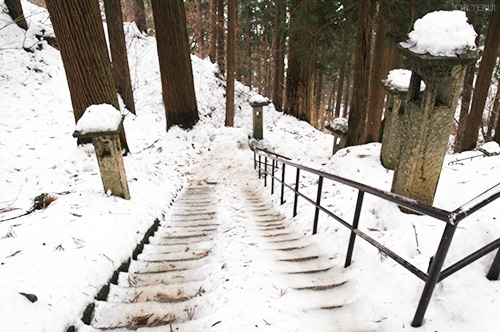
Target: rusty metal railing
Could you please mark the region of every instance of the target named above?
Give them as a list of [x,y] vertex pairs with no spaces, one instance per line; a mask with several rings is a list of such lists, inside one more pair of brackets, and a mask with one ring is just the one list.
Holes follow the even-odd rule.
[[[397,194],[381,190],[344,178],[292,162],[289,158],[280,155],[254,146],[254,167],[259,169],[259,178],[264,177],[264,185],[267,186],[267,177],[271,176],[271,193],[274,194],[275,180],[281,183],[281,204],[284,204],[284,189],[288,188],[294,192],[293,216],[297,216],[298,200],[299,196],[315,206],[315,211],[312,233],[316,235],[320,210],[334,219],[351,231],[345,263],[345,268],[351,264],[355,241],[358,236],[372,245],[426,283],[424,287],[412,324],[414,328],[422,325],[424,316],[436,284],[468,265],[500,247],[500,238],[497,239],[443,270],[442,269],[456,229],[459,222],[486,205],[500,197],[500,183],[494,186],[475,198],[452,211],[448,211],[424,204]],[[358,229],[365,192],[391,202],[422,215],[428,216],[446,223],[438,248],[431,261],[428,271],[424,272],[367,234]],[[358,194],[352,224],[334,213],[326,207],[321,205],[322,189],[324,179],[338,182],[358,190]],[[310,198],[303,193],[299,191],[300,171],[318,176],[318,183],[316,200]],[[487,276],[491,280],[498,280],[500,272],[500,251],[499,249]],[[293,167],[296,171],[295,181],[294,185],[285,183],[285,174],[287,167]],[[281,164],[281,179],[274,175]]]

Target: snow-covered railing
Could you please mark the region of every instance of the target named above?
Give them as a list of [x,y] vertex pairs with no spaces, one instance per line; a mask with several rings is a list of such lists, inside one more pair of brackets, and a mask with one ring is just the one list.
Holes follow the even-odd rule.
[[[475,198],[452,211],[448,211],[424,204],[397,194],[371,187],[364,184],[295,163],[283,156],[254,146],[254,168],[258,167],[259,178],[264,177],[264,186],[267,186],[267,177],[271,176],[271,193],[274,193],[274,181],[276,180],[281,183],[281,204],[284,204],[284,191],[285,187],[294,192],[293,217],[297,215],[298,200],[299,196],[315,206],[315,211],[312,234],[316,234],[318,225],[319,211],[323,212],[351,230],[346,258],[345,267],[350,266],[356,237],[360,237],[371,244],[425,282],[424,288],[412,324],[414,328],[422,325],[424,315],[436,284],[461,269],[500,247],[500,238],[497,239],[457,262],[444,270],[442,269],[456,229],[460,221],[466,218],[478,210],[500,197],[500,183],[494,186]],[[430,216],[446,223],[437,251],[432,258],[427,273],[421,270],[365,233],[358,229],[363,201],[365,192],[391,202],[422,215]],[[359,190],[352,224],[345,220],[327,208],[321,205],[322,189],[324,179],[332,180]],[[318,184],[316,201],[299,191],[300,171],[318,176]],[[487,277],[491,280],[498,280],[500,273],[500,250],[498,250]],[[285,182],[286,166],[296,168],[295,184],[289,184]],[[275,176],[278,169],[281,169],[281,178]]]

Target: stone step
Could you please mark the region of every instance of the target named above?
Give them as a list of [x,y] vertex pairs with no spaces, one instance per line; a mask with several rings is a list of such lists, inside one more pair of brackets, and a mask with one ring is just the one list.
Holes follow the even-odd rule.
[[[167,328],[165,331],[169,331],[169,327],[171,323],[181,323],[189,320],[187,310],[189,310],[197,305],[197,300],[193,298],[189,300],[175,303],[155,302],[122,303],[110,302],[96,301],[93,317],[91,323],[94,328],[103,329],[108,329],[127,328],[131,330],[135,330],[142,327],[150,327],[163,326]],[[203,313],[201,309],[195,312],[200,317]]]
[[167,284],[165,285],[204,280],[207,276],[208,278],[212,271],[212,267],[209,263],[204,265],[198,266],[192,269],[178,270],[172,270],[161,272],[137,273],[120,272],[118,278],[118,286],[131,287],[152,285],[159,284]]
[[214,243],[210,242],[200,242],[189,244],[172,244],[160,245],[146,244],[143,249],[142,253],[145,254],[174,253],[175,252],[186,252],[190,251],[193,252],[197,252],[206,251],[214,247]]
[[188,261],[168,262],[154,262],[140,261],[132,260],[129,269],[129,273],[146,273],[169,272],[189,270],[193,270],[199,268],[204,265],[208,264],[208,260],[192,260]]
[[107,298],[107,302],[133,303],[153,301],[158,302],[181,302],[186,301],[196,296],[203,296],[207,291],[200,280],[193,282],[188,282],[180,284],[166,285],[161,284],[135,287],[126,287],[115,285],[110,285],[110,290]]

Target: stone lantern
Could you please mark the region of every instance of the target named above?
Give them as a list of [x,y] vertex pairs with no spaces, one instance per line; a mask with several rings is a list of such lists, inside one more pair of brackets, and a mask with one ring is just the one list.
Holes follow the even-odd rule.
[[270,101],[266,98],[262,96],[257,94],[251,98],[249,102],[253,109],[253,138],[258,139],[258,140],[263,139],[263,107],[269,105]]
[[122,154],[122,150],[119,136],[123,126],[122,122],[123,118],[119,111],[111,105],[104,104],[102,105],[93,105],[88,108],[78,122],[73,136],[79,138],[91,138],[94,146],[96,155],[105,192],[110,191],[112,195],[121,197],[125,199],[130,199],[130,195],[125,172]]
[[346,118],[339,117],[334,119],[330,125],[326,126],[327,130],[331,131],[334,138],[333,141],[333,145],[332,156],[339,150],[345,147],[348,129],[348,122]]
[[[388,93],[387,108],[385,116],[381,150],[380,158],[383,165],[386,169],[394,170],[397,164],[400,152],[402,129],[404,122],[404,117],[406,101],[412,71],[404,69],[395,69],[390,71],[386,80],[383,80],[384,86]],[[420,88],[422,92],[425,87],[423,81]]]
[[[397,50],[407,58],[407,65],[412,72],[403,118],[402,134],[399,157],[395,170],[392,186],[393,192],[416,200],[432,206],[448,144],[449,137],[453,127],[454,116],[462,85],[466,66],[476,60],[476,52],[469,51],[456,56],[435,56],[428,54],[418,54],[400,45]],[[422,80],[426,85],[425,90],[421,91],[420,87]]]

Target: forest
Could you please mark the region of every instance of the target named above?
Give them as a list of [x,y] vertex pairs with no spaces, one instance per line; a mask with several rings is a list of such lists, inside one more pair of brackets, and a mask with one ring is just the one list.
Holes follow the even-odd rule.
[[[453,152],[460,152],[475,149],[477,142],[500,141],[499,127],[500,99],[500,66],[498,62],[499,36],[499,2],[491,0],[480,4],[470,0],[450,1],[371,0],[357,1],[294,0],[225,1],[221,0],[186,0],[173,22],[167,20],[167,12],[162,12],[161,3],[148,0],[121,0],[100,2],[106,22],[134,21],[143,34],[156,35],[160,45],[169,43],[166,32],[183,40],[185,26],[189,41],[189,52],[217,63],[220,73],[228,78],[228,98],[234,99],[234,79],[252,88],[272,101],[276,109],[306,122],[323,131],[333,118],[342,117],[349,118],[350,129],[346,145],[355,145],[381,141],[387,91],[382,83],[392,69],[404,68],[403,57],[396,49],[398,44],[406,40],[415,20],[430,12],[460,10],[465,11],[469,22],[477,33],[476,43],[479,53],[476,61],[468,65],[462,87],[459,106],[454,123]],[[128,68],[122,61],[125,49],[118,36],[116,47],[111,46],[111,52],[115,52],[113,64],[116,84],[130,111],[134,112],[132,91],[127,79]],[[187,63],[172,75],[174,80],[190,70]],[[183,125],[188,127],[197,120],[194,110]],[[234,113],[233,102],[228,101],[226,111]],[[54,11],[63,9],[55,5],[59,1],[47,1],[54,4]],[[231,125],[233,116],[229,115],[225,124]],[[168,86],[167,69],[162,77]],[[45,5],[43,0],[35,0],[34,3]],[[12,8],[18,0],[10,0]],[[196,105],[189,105],[188,109],[195,110]],[[155,8],[158,19],[154,24]],[[166,47],[164,51],[166,55],[171,47]],[[121,10],[122,17],[115,16]],[[182,44],[173,46],[178,49]],[[75,72],[68,75],[79,75]]]

